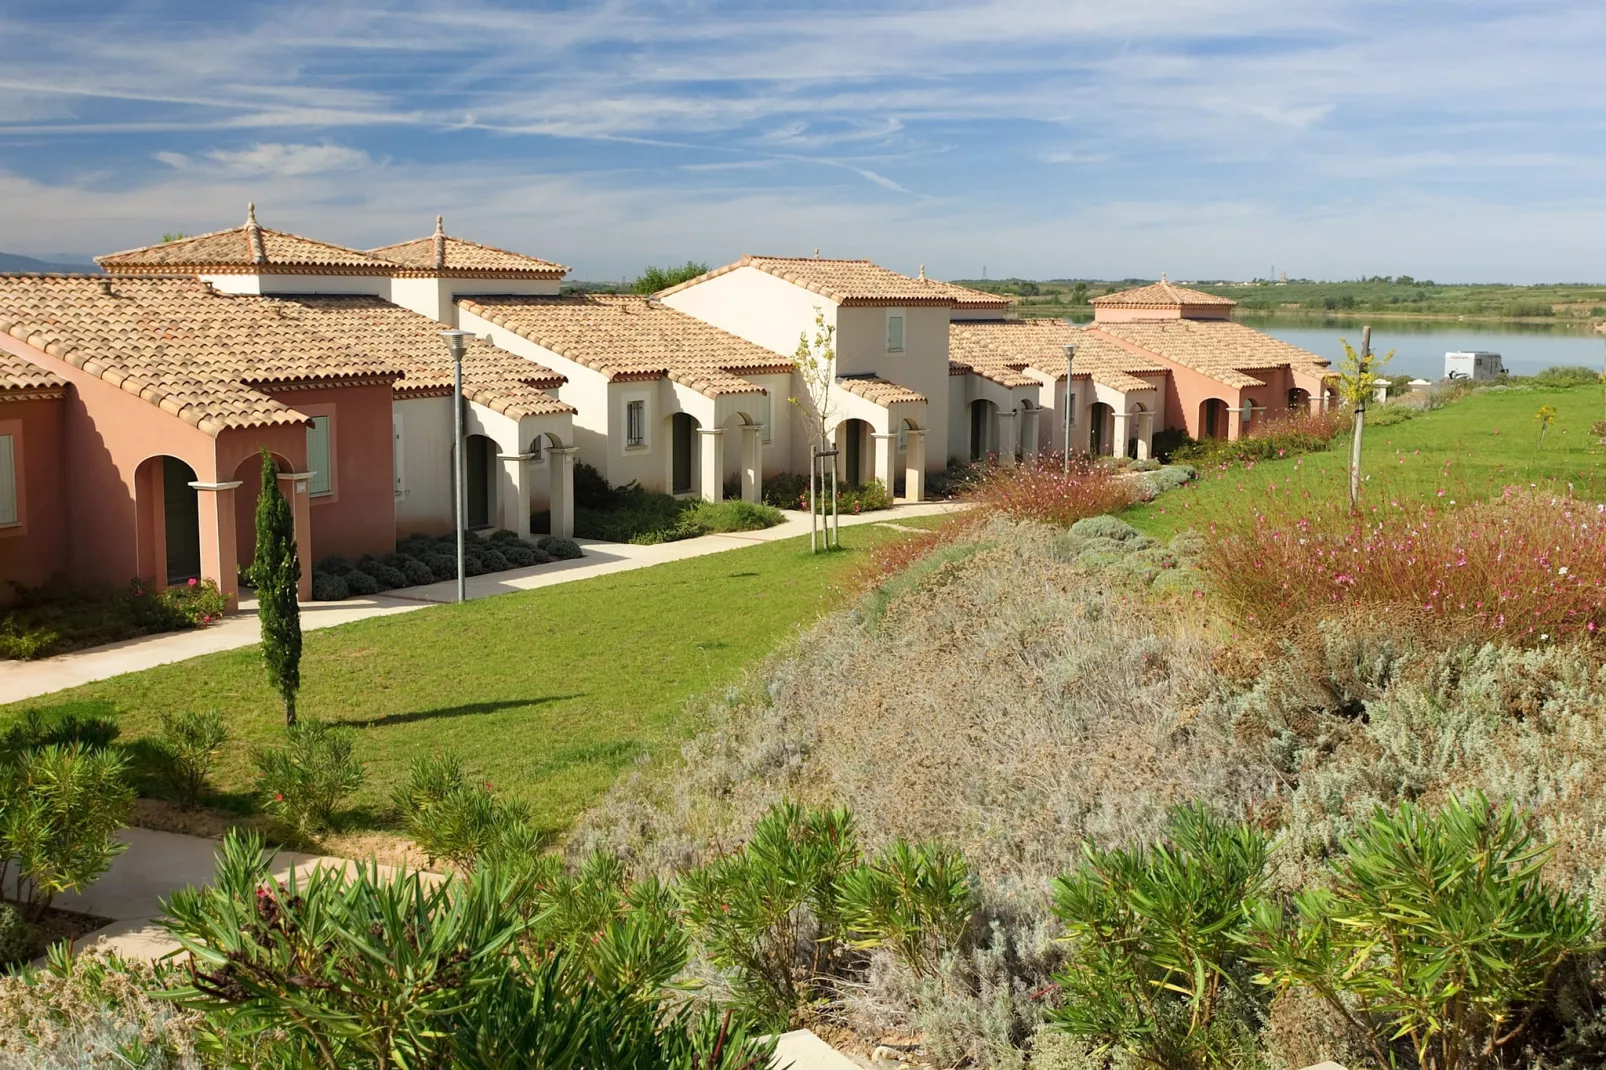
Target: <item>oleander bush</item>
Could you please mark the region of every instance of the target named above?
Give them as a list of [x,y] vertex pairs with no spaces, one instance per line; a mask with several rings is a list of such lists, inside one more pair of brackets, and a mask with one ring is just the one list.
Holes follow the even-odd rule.
[[220,710],[214,709],[202,712],[161,711],[160,716],[160,731],[156,745],[163,772],[180,806],[187,809],[196,807],[207,784],[207,778],[227,735]]
[[635,482],[619,487],[609,487],[601,475],[592,469],[583,481],[587,489],[584,494],[576,493],[575,530],[579,537],[634,544],[655,544],[692,538],[711,533],[756,530],[779,524],[784,519],[775,507],[739,501],[706,502],[648,490]]
[[15,897],[28,921],[37,923],[58,893],[83,890],[101,876],[126,845],[113,838],[132,810],[133,793],[126,780],[126,759],[120,751],[75,743],[43,743],[6,752],[0,759],[0,887]]
[[353,731],[313,719],[303,718],[285,728],[286,742],[281,746],[256,746],[251,754],[259,776],[258,788],[264,810],[280,822],[286,832],[304,843],[333,825],[339,807],[362,784],[362,766],[355,756]]
[[[1165,455],[1169,461],[1185,463],[1200,467],[1214,467],[1235,464],[1251,465],[1258,461],[1327,450],[1340,433],[1348,429],[1349,412],[1337,409],[1317,412],[1302,409],[1282,411],[1251,420],[1248,432],[1236,440],[1203,439],[1169,447]],[[1368,422],[1373,422],[1369,411]]]
[[14,597],[0,616],[0,659],[35,659],[146,635],[198,628],[222,619],[228,602],[213,580],[193,580],[161,590],[137,579],[124,588],[55,580],[38,587],[14,586]]

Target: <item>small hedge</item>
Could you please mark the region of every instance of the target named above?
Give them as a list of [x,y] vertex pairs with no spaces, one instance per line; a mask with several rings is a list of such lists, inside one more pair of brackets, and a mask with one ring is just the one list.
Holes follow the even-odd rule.
[[634,482],[618,487],[609,487],[596,470],[582,464],[576,468],[575,528],[580,537],[641,545],[677,541],[712,533],[756,530],[773,526],[785,520],[779,510],[771,506],[739,501],[706,502],[679,498],[644,488]]
[[125,587],[75,583],[59,580],[37,587],[17,587],[15,600],[0,615],[0,659],[34,659],[143,636],[200,627],[222,618],[228,602],[213,580],[201,580],[160,590],[138,579]]
[[[763,490],[763,503],[777,508],[808,511],[808,475],[784,473],[766,480]],[[859,513],[890,508],[894,501],[880,480],[872,480],[856,489],[838,481],[838,510],[842,513]]]
[[[355,596],[367,596],[389,590],[454,579],[456,575],[456,544],[454,535],[430,536],[415,533],[399,541],[396,552],[382,556],[366,555],[354,564],[339,555],[326,558],[314,565],[312,576],[312,598],[317,601],[338,601]],[[543,536],[526,541],[510,530],[497,530],[486,538],[470,532],[465,537],[465,574],[470,577],[509,569],[545,564],[560,558],[581,558],[581,547],[571,539]]]

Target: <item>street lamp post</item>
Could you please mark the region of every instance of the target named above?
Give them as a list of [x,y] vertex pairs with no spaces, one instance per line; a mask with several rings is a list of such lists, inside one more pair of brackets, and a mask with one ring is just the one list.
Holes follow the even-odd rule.
[[454,435],[452,455],[456,551],[457,602],[466,602],[465,545],[466,505],[463,440],[462,362],[468,338],[473,337],[472,332],[463,330],[444,330],[439,332],[446,341],[453,361],[453,417]]
[[1068,477],[1071,448],[1071,431],[1073,424],[1072,381],[1071,377],[1073,361],[1077,346],[1073,343],[1063,344],[1063,349],[1067,367],[1066,382],[1063,399],[1064,414],[1063,425],[1064,432],[1063,449],[1063,471]]

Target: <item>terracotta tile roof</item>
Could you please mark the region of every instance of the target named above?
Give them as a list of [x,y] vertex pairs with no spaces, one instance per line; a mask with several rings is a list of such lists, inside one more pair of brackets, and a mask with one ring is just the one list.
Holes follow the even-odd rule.
[[391,383],[402,373],[392,360],[363,352],[360,348],[307,326],[267,297],[216,294],[200,280],[55,276],[0,276],[0,330],[146,401],[214,436],[226,429],[304,422],[307,417],[268,395],[273,386],[372,381]]
[[496,248],[444,234],[442,217],[437,216],[435,233],[430,236],[369,250],[370,255],[393,263],[405,269],[398,274],[442,275],[460,277],[525,278],[562,279],[570,270],[564,265]]
[[1094,298],[1090,303],[1096,307],[1125,308],[1178,308],[1186,306],[1221,306],[1232,307],[1237,304],[1235,300],[1171,284],[1162,276],[1161,280],[1154,284]]
[[876,376],[838,377],[836,383],[839,388],[883,407],[898,403],[922,403],[927,400],[924,395],[901,385]]
[[97,257],[96,262],[113,275],[290,273],[297,274],[393,274],[395,264],[355,250],[259,226],[251,204],[244,226]]
[[1204,373],[1231,387],[1250,387],[1264,385],[1262,380],[1248,373],[1288,366],[1309,375],[1329,375],[1327,359],[1232,321],[1173,320],[1165,321],[1096,324],[1088,333],[1100,334],[1132,344],[1182,366]]
[[559,297],[523,296],[478,296],[458,299],[461,308],[610,379],[671,378],[708,396],[764,392],[742,376],[793,371],[793,364],[784,357],[643,296],[575,294]]
[[963,321],[950,324],[950,352],[978,367],[1017,369],[1032,368],[1057,380],[1065,375],[1064,344],[1077,344],[1073,378],[1086,378],[1124,392],[1151,390],[1153,386],[1136,376],[1167,374],[1163,365],[1063,320],[1037,319],[1032,320]]
[[851,260],[749,256],[662,291],[656,296],[660,298],[744,267],[750,267],[785,280],[824,297],[840,305],[945,305],[951,307],[1006,309],[1010,302],[1008,298],[926,278],[922,266],[919,277],[913,278],[890,270],[863,259]]
[[59,396],[66,388],[66,381],[53,373],[7,351],[0,350],[0,395]]
[[[377,297],[365,295],[284,295],[268,298],[286,315],[321,335],[347,342],[399,368],[405,376],[394,385],[397,397],[450,396],[453,364],[441,334],[442,323]],[[514,419],[575,412],[574,407],[545,392],[559,388],[566,378],[555,371],[474,338],[468,339],[464,359],[464,397]]]

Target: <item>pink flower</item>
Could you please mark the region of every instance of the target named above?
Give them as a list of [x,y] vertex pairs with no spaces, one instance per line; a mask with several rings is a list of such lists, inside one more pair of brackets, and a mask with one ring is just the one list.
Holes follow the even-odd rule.
[[190,587],[195,587],[197,584],[197,579],[192,577],[188,581],[187,585]]
[[283,794],[276,792],[274,796],[275,801],[282,802],[284,798]]

